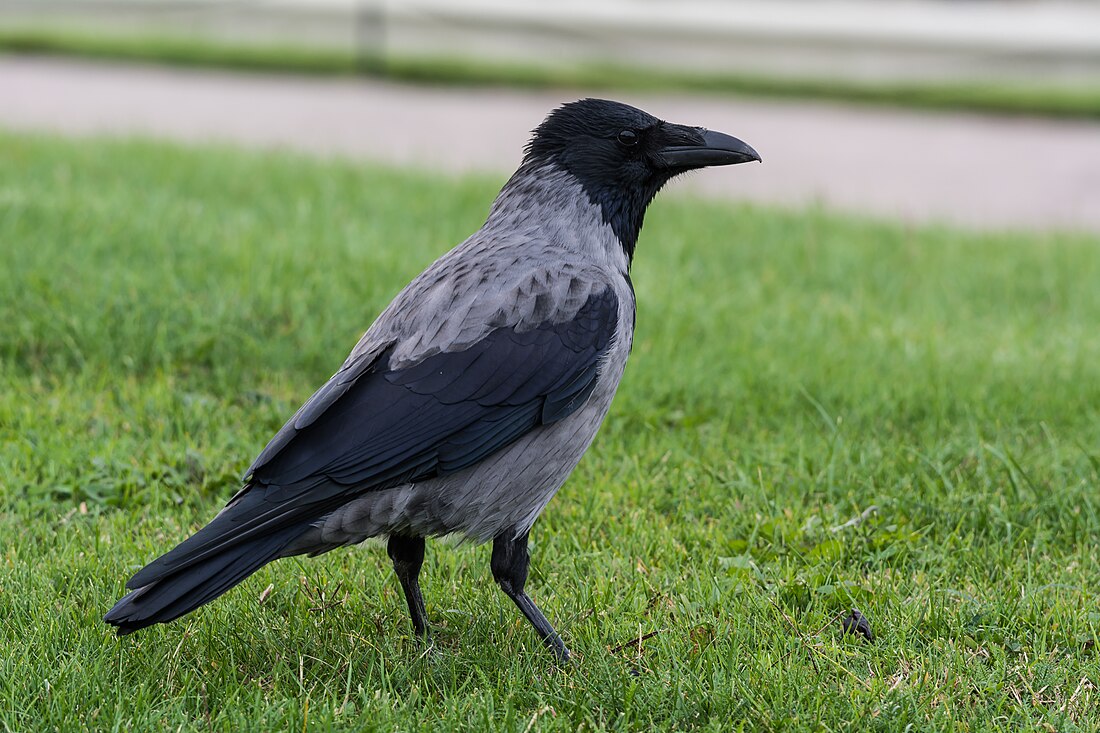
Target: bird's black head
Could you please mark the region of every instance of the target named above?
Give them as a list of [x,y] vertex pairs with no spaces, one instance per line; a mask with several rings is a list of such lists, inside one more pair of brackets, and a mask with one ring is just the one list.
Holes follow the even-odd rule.
[[633,252],[647,206],[663,185],[676,175],[699,168],[761,160],[759,156],[749,145],[733,137],[701,128],[668,123],[629,105],[601,99],[584,99],[555,109],[536,130],[526,149],[525,163],[553,163],[574,175],[594,203],[601,207],[604,219],[614,229],[630,259]]

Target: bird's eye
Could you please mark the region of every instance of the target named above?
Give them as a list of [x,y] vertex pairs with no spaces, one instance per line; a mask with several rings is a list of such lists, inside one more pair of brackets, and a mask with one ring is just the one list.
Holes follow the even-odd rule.
[[619,143],[625,147],[632,147],[638,143],[639,135],[631,129],[624,129],[618,133],[617,139]]

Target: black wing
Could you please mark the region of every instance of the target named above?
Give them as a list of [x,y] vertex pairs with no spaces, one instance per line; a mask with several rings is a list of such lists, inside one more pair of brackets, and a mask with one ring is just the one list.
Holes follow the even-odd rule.
[[335,375],[272,440],[252,467],[249,485],[206,527],[130,579],[129,588],[141,587],[239,543],[260,537],[304,531],[309,524],[364,492],[432,478],[470,467],[533,429],[563,419],[583,405],[596,385],[600,359],[606,352],[617,327],[618,299],[610,289],[591,295],[573,319],[560,323],[544,323],[529,331],[499,328],[465,351],[436,354],[406,369],[390,370],[388,350],[368,365],[359,365],[357,378],[346,379],[347,368]]

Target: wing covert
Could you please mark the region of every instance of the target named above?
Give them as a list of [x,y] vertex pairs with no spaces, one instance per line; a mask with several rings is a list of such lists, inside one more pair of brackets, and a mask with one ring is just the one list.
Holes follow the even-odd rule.
[[[403,467],[411,471],[405,480],[421,480],[469,465],[511,442],[538,425],[561,420],[583,404],[597,381],[599,360],[607,350],[617,326],[618,300],[610,288],[591,296],[572,319],[561,323],[548,322],[527,331],[501,327],[464,351],[436,353],[405,369],[389,370],[389,350],[384,352],[320,414],[295,432],[280,450],[252,470],[254,484],[286,486],[324,477],[343,485],[370,489],[378,479]],[[462,455],[464,445],[471,455]]]

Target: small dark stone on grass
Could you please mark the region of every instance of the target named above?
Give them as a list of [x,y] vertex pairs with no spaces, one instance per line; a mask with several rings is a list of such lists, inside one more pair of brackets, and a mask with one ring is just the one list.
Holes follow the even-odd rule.
[[868,642],[874,641],[874,635],[867,619],[858,609],[852,609],[850,614],[842,620],[842,626],[844,634],[859,634]]

